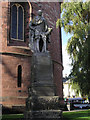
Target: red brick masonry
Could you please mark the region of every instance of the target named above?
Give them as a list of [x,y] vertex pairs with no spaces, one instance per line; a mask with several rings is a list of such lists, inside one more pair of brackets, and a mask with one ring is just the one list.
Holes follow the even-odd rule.
[[[62,68],[63,70],[62,61],[62,46],[61,33],[60,29],[56,29],[56,22],[59,17],[60,17],[60,3],[46,2],[39,3],[39,2],[32,3],[29,4],[28,2],[24,3],[18,3],[21,4],[24,8],[25,12],[24,17],[25,18],[24,25],[24,29],[25,33],[24,34],[24,41],[12,40],[10,38],[11,17],[10,15],[11,11],[11,5],[15,3],[5,2],[0,2],[0,8],[2,8],[2,12],[0,12],[0,30],[2,27],[2,32],[0,32],[0,37],[2,40],[2,50],[0,50],[0,55],[2,58],[2,104],[5,106],[24,106],[25,104],[25,99],[27,98],[28,92],[28,87],[30,83],[31,62],[32,53],[30,49],[28,48],[29,34],[29,23],[30,17],[32,17],[37,14],[36,13],[38,9],[42,9],[44,16],[47,19],[49,26],[53,28],[53,31],[51,37],[51,43],[49,43],[48,48],[50,52],[53,62],[53,66],[54,72],[53,70],[54,76],[54,81],[56,85],[57,95],[58,95],[62,98],[63,95],[62,90]],[[18,87],[17,84],[17,75],[18,66],[21,65],[22,67],[22,83],[21,87]],[[31,9],[32,9],[32,13],[30,13],[30,9]],[[30,4],[31,4],[31,8],[30,8]]]

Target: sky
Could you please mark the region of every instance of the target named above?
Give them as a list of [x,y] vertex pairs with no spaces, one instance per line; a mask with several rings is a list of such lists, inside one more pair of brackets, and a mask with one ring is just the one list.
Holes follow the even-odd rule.
[[71,59],[70,61],[69,56],[66,50],[66,47],[68,39],[72,36],[72,35],[68,33],[67,35],[62,27],[61,29],[62,33],[62,48],[63,60],[63,64],[64,68],[63,72],[63,76],[64,78],[67,74],[67,77],[70,73],[71,65],[70,67]]

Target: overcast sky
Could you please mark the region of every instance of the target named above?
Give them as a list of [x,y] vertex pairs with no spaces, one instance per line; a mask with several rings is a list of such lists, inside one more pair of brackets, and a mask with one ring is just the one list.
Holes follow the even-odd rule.
[[68,39],[73,35],[69,34],[66,34],[63,28],[62,29],[62,46],[63,60],[63,64],[64,68],[63,72],[63,76],[64,78],[66,74],[68,76],[70,72],[71,66],[70,67],[71,60],[69,59],[69,55],[67,54],[66,47]]

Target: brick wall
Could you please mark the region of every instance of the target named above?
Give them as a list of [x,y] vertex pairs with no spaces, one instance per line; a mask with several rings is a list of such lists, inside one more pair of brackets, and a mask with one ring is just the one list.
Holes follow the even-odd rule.
[[[25,104],[23,100],[25,99],[23,99],[21,103],[20,103],[21,99],[22,98],[27,97],[28,93],[27,95],[28,90],[27,88],[30,82],[30,72],[31,64],[30,66],[31,57],[16,55],[3,55],[2,58],[2,81],[3,79],[2,84],[3,86],[2,87],[3,103],[7,104],[6,102],[8,101],[8,105],[12,104],[12,105],[16,104],[21,104],[24,103]],[[18,73],[18,65],[21,65],[22,67],[22,82],[21,87],[18,87],[17,83]],[[14,100],[17,98],[19,100]]]
[[[19,3],[24,7],[25,11],[25,25],[24,23],[25,31],[25,35],[24,42],[16,41],[12,41],[10,38],[10,12],[11,14],[10,8],[12,4],[13,3],[6,2],[2,2],[1,4],[0,2],[0,7],[2,7],[2,13],[0,18],[2,18],[2,49],[0,52],[1,54],[2,52],[2,89],[3,105],[11,106],[18,105],[24,105],[25,103],[25,98],[26,98],[28,94],[27,95],[28,86],[30,82],[30,77],[31,59],[32,53],[28,47],[29,35],[29,22],[31,14],[33,18],[35,14],[36,15],[38,9],[41,9],[43,12],[45,18],[47,19],[49,26],[53,28],[53,31],[51,35],[51,43],[49,43],[48,48],[50,52],[53,61],[54,75],[54,81],[56,85],[56,89],[57,95],[59,95],[62,99],[62,62],[62,52],[61,37],[60,39],[61,34],[59,29],[56,29],[56,22],[57,20],[60,16],[60,4],[51,2],[52,3],[46,2],[48,3],[31,3],[32,8],[32,12],[30,15],[30,5],[27,3]],[[20,89],[17,85],[17,71],[18,65],[21,65],[22,67],[22,85]],[[1,33],[0,35],[1,37]]]

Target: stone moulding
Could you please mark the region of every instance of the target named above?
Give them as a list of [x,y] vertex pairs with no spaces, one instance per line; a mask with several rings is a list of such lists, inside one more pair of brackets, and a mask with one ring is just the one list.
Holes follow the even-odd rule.
[[[33,96],[28,99],[27,100],[27,107],[29,111],[32,107],[32,110],[60,110],[61,107],[60,102],[59,96],[39,96],[41,97],[35,96]],[[29,101],[30,101],[30,102],[29,103]]]
[[[27,120],[61,120],[62,118],[62,111],[60,110],[41,110],[37,111],[31,111],[27,112],[26,116],[27,114],[26,119]],[[29,118],[31,119],[28,119]]]

